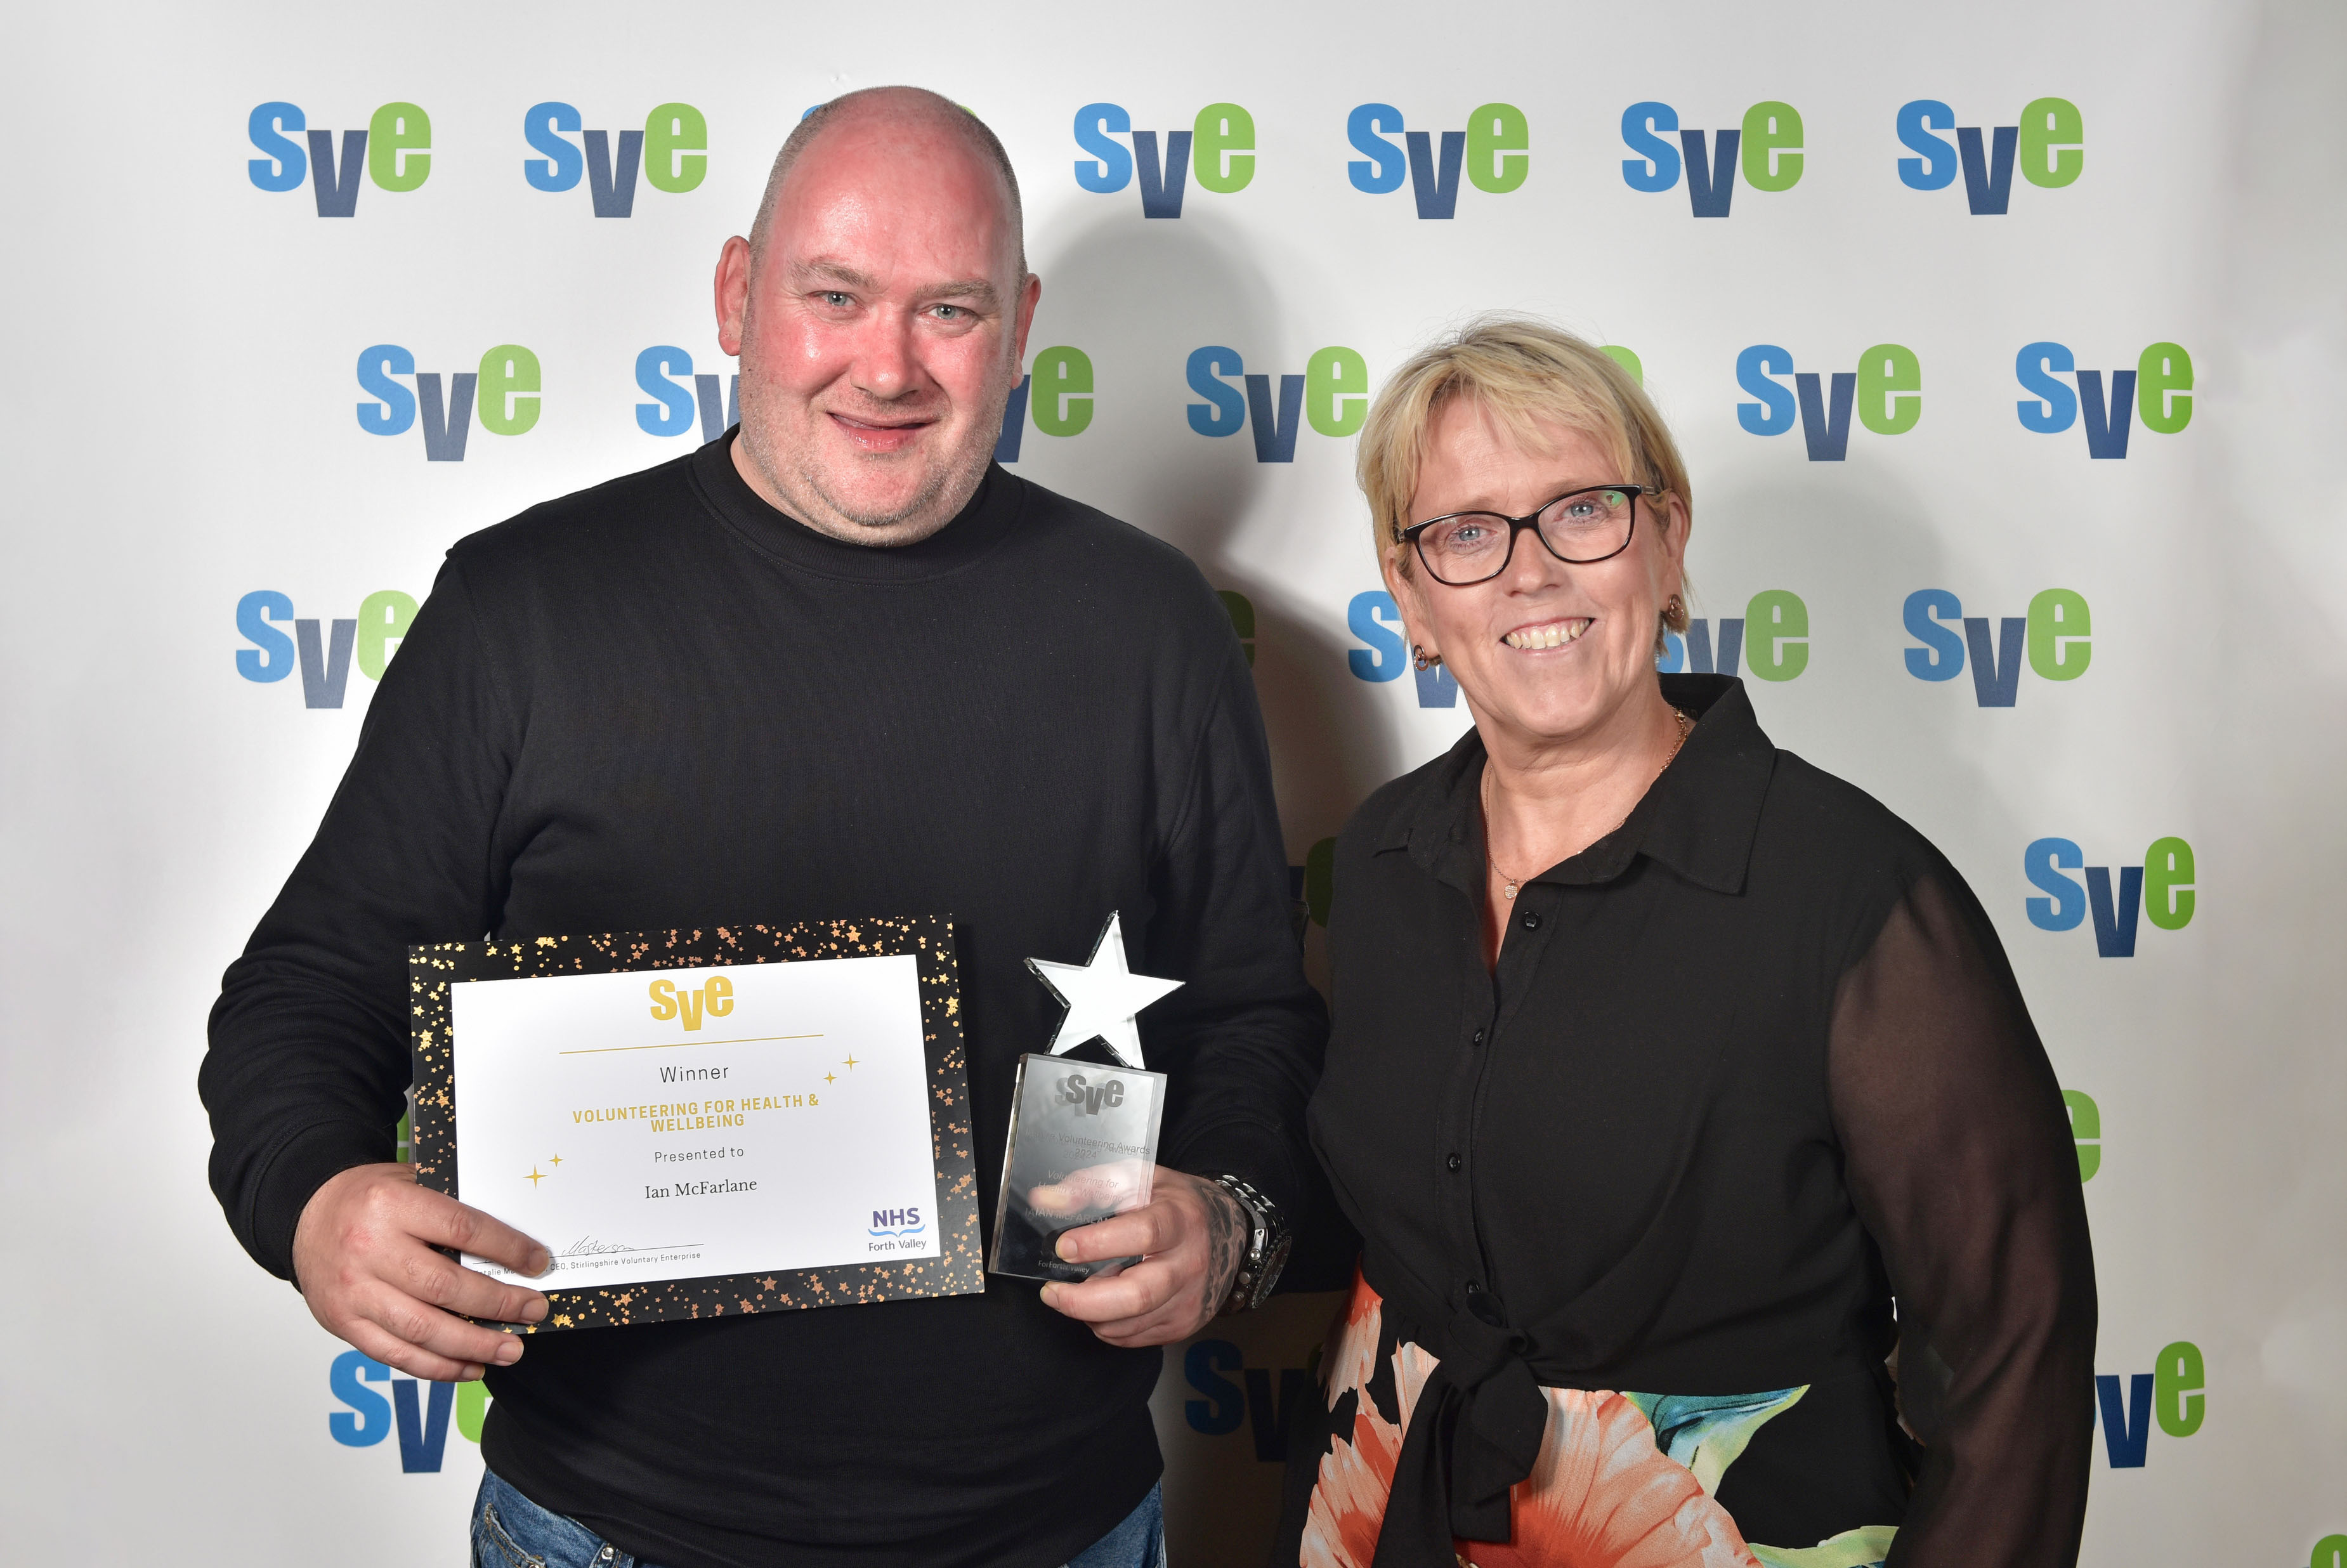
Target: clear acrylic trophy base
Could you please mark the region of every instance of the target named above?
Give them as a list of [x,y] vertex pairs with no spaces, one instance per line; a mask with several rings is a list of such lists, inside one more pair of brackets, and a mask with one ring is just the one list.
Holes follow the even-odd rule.
[[1132,1256],[1074,1264],[1059,1258],[1054,1248],[1065,1232],[1145,1205],[1150,1199],[1167,1077],[1162,1073],[1098,1063],[1071,1057],[1030,1054],[1020,1059],[989,1270],[995,1274],[1046,1281],[1076,1281],[1116,1272],[1137,1259]]

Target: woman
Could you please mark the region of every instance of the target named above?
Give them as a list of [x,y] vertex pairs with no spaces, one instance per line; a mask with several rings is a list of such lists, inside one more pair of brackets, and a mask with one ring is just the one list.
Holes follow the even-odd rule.
[[1317,1568],[1762,1563],[1775,1568],[2073,1563],[2086,1501],[2096,1305],[2082,1192],[2062,1098],[1989,920],[1954,869],[1926,840],[1860,791],[1771,746],[1735,678],[1655,673],[1663,630],[1682,630],[1690,487],[1670,436],[1639,386],[1604,353],[1540,323],[1490,319],[1411,359],[1372,408],[1358,458],[1388,580],[1418,656],[1455,674],[1475,726],[1447,755],[1379,790],[1338,840],[1332,927],[1336,1030],[1310,1120],[1317,1149],[1366,1245],[1349,1306],[1332,1333],[1322,1432],[1293,1445],[1283,1561]]

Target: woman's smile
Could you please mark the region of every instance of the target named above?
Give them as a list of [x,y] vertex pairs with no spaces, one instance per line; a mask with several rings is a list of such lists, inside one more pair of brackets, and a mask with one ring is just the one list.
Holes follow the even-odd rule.
[[1534,654],[1571,646],[1596,622],[1593,617],[1567,617],[1539,621],[1518,627],[1503,634],[1500,641],[1510,649]]

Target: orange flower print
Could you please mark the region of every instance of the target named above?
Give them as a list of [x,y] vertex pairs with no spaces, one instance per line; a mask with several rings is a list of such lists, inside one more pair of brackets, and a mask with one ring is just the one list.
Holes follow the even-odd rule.
[[1322,1460],[1303,1536],[1299,1568],[1370,1568],[1401,1443],[1401,1430],[1383,1420],[1365,1397],[1355,1420],[1354,1440],[1337,1437]]
[[[1512,1492],[1513,1539],[1505,1542],[1454,1542],[1460,1568],[1771,1568],[1786,1560],[1770,1548],[1758,1557],[1710,1493],[1758,1427],[1798,1400],[1803,1389],[1743,1397],[1675,1397],[1544,1389],[1551,1413],[1533,1470]],[[1386,1421],[1367,1390],[1377,1370],[1382,1302],[1358,1282],[1330,1357],[1330,1406],[1350,1390],[1358,1393],[1351,1433],[1337,1435],[1321,1462],[1302,1540],[1301,1568],[1370,1568],[1404,1434],[1421,1390],[1438,1361],[1415,1344],[1399,1344],[1391,1359],[1400,1420]],[[1878,1562],[1882,1543],[1848,1555],[1850,1563]]]
[[1347,1390],[1364,1389],[1375,1375],[1375,1358],[1381,1334],[1381,1298],[1357,1276],[1346,1309],[1345,1317],[1328,1358],[1329,1376],[1327,1399],[1331,1409]]
[[1376,1354],[1381,1333],[1381,1300],[1358,1280],[1330,1359],[1331,1373],[1327,1396],[1331,1408],[1348,1391],[1359,1391],[1351,1440],[1338,1434],[1321,1462],[1302,1540],[1301,1568],[1368,1568],[1373,1557],[1409,1413],[1424,1376],[1407,1390],[1402,1427],[1385,1421],[1366,1389],[1375,1372]]
[[1729,1513],[1711,1499],[1690,1469],[1657,1448],[1655,1427],[1636,1403],[1616,1392],[1546,1389],[1551,1409],[1541,1450],[1531,1474],[1511,1492],[1515,1539],[1506,1543],[1460,1542],[1460,1551],[1471,1568],[1760,1568]]

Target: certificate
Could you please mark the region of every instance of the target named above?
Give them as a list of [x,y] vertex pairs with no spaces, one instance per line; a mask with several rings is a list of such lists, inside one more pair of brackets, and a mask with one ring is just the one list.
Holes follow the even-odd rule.
[[553,1254],[553,1268],[533,1279],[466,1254],[467,1267],[545,1290],[551,1308],[542,1328],[578,1327],[976,1292],[982,1289],[967,1090],[950,927],[940,918],[917,917],[445,944],[410,948],[416,1074],[415,1161],[419,1180],[537,1238]]

